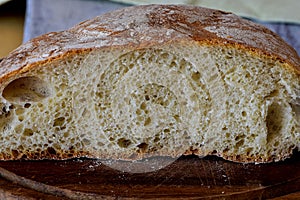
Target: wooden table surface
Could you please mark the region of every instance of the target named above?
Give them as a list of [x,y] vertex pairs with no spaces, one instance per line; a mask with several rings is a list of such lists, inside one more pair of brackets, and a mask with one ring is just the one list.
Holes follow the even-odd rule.
[[300,153],[297,153],[290,159],[283,162],[264,164],[242,164],[230,162],[224,160],[213,156],[203,158],[199,158],[195,156],[185,156],[180,158],[170,165],[162,169],[151,172],[134,174],[115,170],[103,164],[97,160],[85,159],[77,159],[65,161],[18,161],[0,162],[0,176],[0,199],[6,198],[17,199],[120,199],[172,199],[176,198],[197,199],[300,199]]

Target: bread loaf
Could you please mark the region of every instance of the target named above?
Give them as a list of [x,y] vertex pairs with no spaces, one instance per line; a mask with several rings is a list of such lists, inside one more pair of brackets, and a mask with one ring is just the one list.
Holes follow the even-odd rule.
[[149,5],[124,8],[81,23],[66,31],[49,33],[33,39],[18,48],[0,62],[0,106],[0,158],[4,160],[25,159],[65,159],[77,157],[85,157],[107,159],[134,160],[154,156],[166,156],[175,157],[182,154],[195,154],[200,156],[217,155],[229,160],[240,162],[268,162],[282,160],[292,155],[293,151],[300,148],[300,58],[293,48],[268,29],[230,13],[199,7],[179,5]]

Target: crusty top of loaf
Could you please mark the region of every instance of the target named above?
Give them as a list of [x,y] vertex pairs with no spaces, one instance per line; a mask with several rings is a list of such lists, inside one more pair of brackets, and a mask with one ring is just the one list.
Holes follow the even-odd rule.
[[83,22],[68,30],[60,32],[54,32],[46,34],[31,40],[10,53],[1,63],[0,74],[0,82],[3,82],[8,76],[28,70],[36,64],[48,62],[54,59],[74,53],[78,53],[98,48],[109,47],[120,48],[129,47],[135,49],[144,48],[176,40],[185,41],[196,41],[208,45],[223,45],[246,49],[254,54],[272,57],[282,62],[288,63],[290,68],[300,75],[300,59],[296,51],[277,35],[271,31],[262,26],[241,18],[231,13],[199,7],[179,5],[148,5],[146,6],[129,7],[99,16],[93,19]]

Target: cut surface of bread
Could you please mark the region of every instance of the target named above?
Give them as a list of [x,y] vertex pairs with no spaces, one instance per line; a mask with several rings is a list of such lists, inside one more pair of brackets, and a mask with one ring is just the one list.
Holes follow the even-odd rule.
[[300,149],[300,59],[296,52],[275,34],[261,26],[240,18],[230,13],[192,6],[158,5],[131,7],[109,13],[84,22],[66,31],[51,33],[36,38],[22,45],[0,63],[0,106],[0,160],[27,159],[64,159],[84,156],[92,158],[133,160],[154,156],[169,156],[174,157],[184,154],[195,154],[201,156],[214,154],[229,160],[241,162],[266,162],[282,160],[292,155],[293,149]]

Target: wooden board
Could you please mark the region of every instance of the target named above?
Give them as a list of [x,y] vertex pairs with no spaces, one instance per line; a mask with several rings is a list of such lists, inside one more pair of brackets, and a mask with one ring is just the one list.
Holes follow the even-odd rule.
[[18,161],[0,162],[0,167],[10,171],[18,175],[17,179],[10,181],[2,177],[0,180],[0,199],[9,197],[13,199],[66,199],[70,198],[75,199],[113,199],[117,198],[124,199],[138,198],[143,199],[154,199],[159,198],[163,199],[176,198],[199,199],[203,198],[216,199],[267,199],[279,197],[285,195],[286,200],[290,197],[295,199],[300,198],[300,153],[296,153],[292,158],[282,162],[266,164],[242,164],[229,162],[213,156],[209,157],[201,158],[194,156],[183,156],[170,165],[160,170],[146,173],[139,173],[133,174],[112,169],[97,160],[85,159],[77,159],[65,161]]

